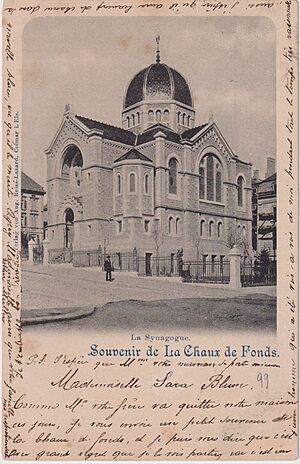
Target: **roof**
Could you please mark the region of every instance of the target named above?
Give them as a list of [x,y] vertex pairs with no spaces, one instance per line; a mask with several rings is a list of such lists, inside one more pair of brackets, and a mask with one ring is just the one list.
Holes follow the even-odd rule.
[[204,129],[208,124],[203,124],[190,129],[185,130],[181,135],[162,123],[156,123],[146,129],[141,133],[137,135],[129,130],[87,118],[82,116],[76,115],[76,118],[89,129],[97,129],[103,131],[104,138],[121,143],[126,145],[137,146],[154,140],[154,136],[159,132],[163,132],[166,136],[166,140],[177,143],[181,143],[183,140],[187,139],[191,140],[196,134]]
[[159,132],[163,132],[166,136],[166,140],[172,141],[175,142],[180,143],[181,139],[180,135],[171,129],[166,126],[158,123],[146,129],[143,133],[139,134],[137,138],[136,145],[140,145],[148,142],[154,140],[154,136]]
[[84,117],[77,115],[75,117],[89,129],[97,129],[103,131],[105,138],[118,142],[130,145],[134,145],[135,143],[136,135],[132,132],[122,128],[114,126]]
[[189,129],[185,131],[181,134],[182,139],[190,139],[199,132],[205,127],[209,124],[205,124]]
[[45,194],[45,191],[43,187],[39,184],[33,180],[33,179],[23,172],[22,171],[21,180],[21,190],[24,191],[32,193],[43,194]]
[[266,181],[275,181],[276,179],[276,173],[275,173],[271,175],[265,179],[263,180]]
[[190,88],[185,78],[177,71],[163,63],[157,62],[145,68],[136,74],[131,81],[128,86],[124,102],[124,108],[131,106],[144,100],[150,101],[167,100],[175,100],[191,107],[193,106],[193,102]]
[[276,181],[276,173],[273,173],[273,174],[262,180],[257,180],[253,179],[253,183],[258,184],[263,184],[261,183]]
[[116,162],[120,162],[126,160],[136,160],[136,159],[144,161],[151,162],[152,164],[152,160],[147,157],[136,149],[131,149],[115,161]]

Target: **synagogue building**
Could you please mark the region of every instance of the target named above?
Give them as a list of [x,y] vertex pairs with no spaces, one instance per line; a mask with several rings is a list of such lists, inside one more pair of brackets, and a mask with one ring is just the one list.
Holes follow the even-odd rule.
[[251,164],[242,160],[232,150],[214,121],[197,125],[192,91],[185,77],[178,71],[161,62],[159,49],[155,62],[137,73],[129,83],[124,95],[122,110],[122,127],[117,127],[76,114],[68,104],[59,128],[46,152],[47,166],[48,238],[50,249],[94,250],[101,248],[108,253],[121,253],[130,252],[135,248],[141,256],[151,255],[170,256],[183,249],[185,259],[196,259],[196,251],[202,257],[221,259],[228,254],[228,235],[233,233],[242,235],[251,245],[252,207]]

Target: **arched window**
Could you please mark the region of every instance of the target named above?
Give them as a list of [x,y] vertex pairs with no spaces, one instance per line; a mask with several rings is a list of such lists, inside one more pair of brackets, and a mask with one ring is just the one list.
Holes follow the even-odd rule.
[[167,109],[165,109],[163,113],[163,120],[166,122],[170,121],[169,120],[169,110]]
[[82,171],[83,161],[82,155],[78,147],[74,145],[70,145],[65,151],[63,155],[63,159],[62,168],[61,172],[63,177],[67,178],[74,187],[78,188],[81,184]]
[[129,178],[129,192],[131,193],[135,193],[136,189],[136,182],[135,175],[134,173],[130,173]]
[[178,163],[176,159],[175,158],[171,158],[169,162],[169,193],[173,194],[177,194],[177,172],[178,170],[177,165]]
[[168,224],[169,235],[170,234],[172,234],[173,228],[173,217],[169,217]]
[[217,232],[218,238],[221,238],[222,234],[222,222],[218,222],[217,228]]
[[136,116],[137,124],[140,124],[140,114],[138,111]]
[[135,116],[133,113],[132,118],[132,125],[135,126]]
[[190,123],[191,117],[189,114],[187,117],[187,126],[190,127]]
[[181,121],[181,112],[179,111],[177,115],[177,121],[180,125]]
[[212,220],[209,222],[209,237],[211,238],[213,235],[213,226],[214,224]]
[[122,192],[122,178],[120,174],[118,174],[117,177],[117,193],[119,196]]
[[149,193],[149,174],[145,174],[144,179],[144,193],[147,194]]
[[180,218],[176,218],[175,227],[175,233],[178,234],[180,233]]
[[223,179],[223,175],[222,166],[219,160],[215,155],[210,153],[204,156],[201,161],[199,168],[199,199],[205,199],[209,201],[220,202],[222,201]]
[[205,197],[205,168],[202,166],[200,166],[199,171],[199,195],[200,199],[204,199]]
[[244,194],[243,189],[244,191],[244,180],[242,176],[239,176],[237,180],[237,198],[238,206],[243,206],[243,205],[244,197],[243,199]]
[[214,162],[212,154],[207,157],[207,174],[206,178],[207,190],[207,199],[211,201],[215,200],[214,199]]
[[221,202],[222,198],[222,176],[221,171],[218,170],[216,173],[216,202]]
[[244,225],[242,228],[242,236],[245,237],[246,235],[246,228]]
[[200,223],[200,236],[203,237],[205,232],[205,221],[203,218]]
[[127,123],[127,128],[130,128],[130,119],[128,115],[126,119]]
[[186,115],[187,114],[183,113],[182,118],[182,124],[185,125],[186,121]]
[[149,122],[153,122],[154,120],[154,114],[153,110],[149,110],[148,112],[148,116]]
[[161,110],[157,110],[156,113],[156,120],[157,122],[161,122]]

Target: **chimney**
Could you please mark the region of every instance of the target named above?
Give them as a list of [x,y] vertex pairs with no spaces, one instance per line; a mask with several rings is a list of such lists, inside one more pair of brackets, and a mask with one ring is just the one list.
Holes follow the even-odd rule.
[[275,159],[271,157],[267,157],[267,170],[265,178],[267,178],[273,174],[275,173]]
[[259,169],[255,169],[253,173],[253,179],[255,180],[259,180]]

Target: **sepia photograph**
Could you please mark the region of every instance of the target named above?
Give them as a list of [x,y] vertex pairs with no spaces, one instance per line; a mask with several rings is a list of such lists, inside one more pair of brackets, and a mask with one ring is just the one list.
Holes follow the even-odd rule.
[[194,0],[156,2],[97,0],[84,5],[78,0],[63,7],[58,0],[47,2],[4,0],[3,69],[3,204],[2,397],[3,421],[2,452],[5,460],[36,462],[137,462],[141,461],[262,462],[288,462],[298,457],[298,197],[298,25],[296,1],[229,0],[225,3]]
[[23,148],[21,190],[22,324],[26,330],[142,330],[247,331],[276,331],[276,280],[277,276],[276,207],[276,31],[272,21],[264,17],[186,17],[183,25],[179,17],[38,18],[29,21],[23,32],[22,68]]

